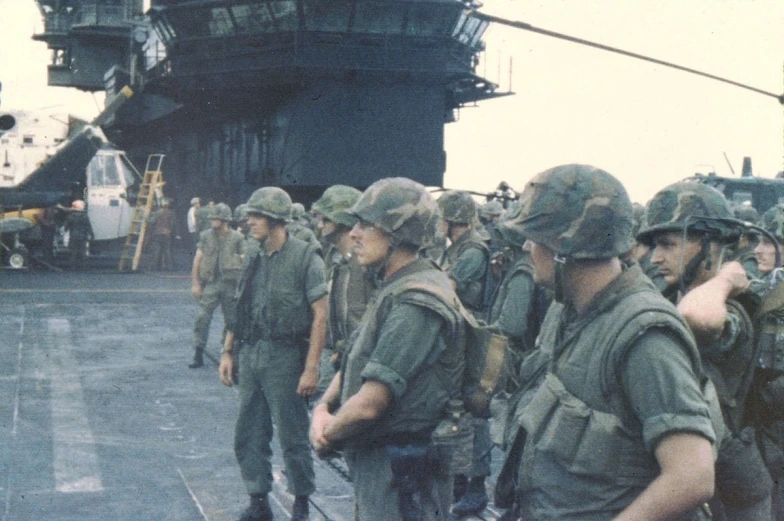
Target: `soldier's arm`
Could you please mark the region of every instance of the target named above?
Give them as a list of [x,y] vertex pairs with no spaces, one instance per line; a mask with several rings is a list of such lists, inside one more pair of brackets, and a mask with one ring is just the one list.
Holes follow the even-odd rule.
[[321,399],[313,409],[311,424],[310,435],[311,444],[316,452],[320,454],[328,452],[329,444],[324,435],[326,427],[332,420],[334,411],[339,406],[340,391],[342,383],[342,372],[338,371],[333,378]]
[[308,352],[305,363],[305,368],[299,382],[297,394],[304,397],[312,396],[315,393],[318,381],[320,357],[324,346],[326,335],[327,297],[325,296],[310,304],[313,311],[313,320],[311,327]]
[[749,282],[742,266],[736,262],[730,262],[722,266],[716,276],[686,293],[678,304],[677,308],[689,325],[696,336],[702,339],[717,339],[722,332],[727,319],[727,310],[725,302],[730,297],[736,295],[748,287]]
[[694,510],[713,496],[714,490],[714,467],[710,441],[700,435],[683,432],[665,436],[656,447],[655,456],[661,468],[661,473],[634,502],[616,517],[614,521],[653,521],[675,519],[679,515]]
[[323,440],[327,446],[347,439],[361,432],[380,417],[392,402],[393,397],[392,393],[386,385],[380,382],[372,380],[368,380],[363,383],[358,392],[342,404],[339,411],[325,427],[323,433]]
[[199,274],[201,262],[203,257],[203,253],[201,249],[197,249],[194,259],[192,267],[191,277],[192,281],[192,293],[195,298],[199,298],[201,294],[201,286],[199,278]]

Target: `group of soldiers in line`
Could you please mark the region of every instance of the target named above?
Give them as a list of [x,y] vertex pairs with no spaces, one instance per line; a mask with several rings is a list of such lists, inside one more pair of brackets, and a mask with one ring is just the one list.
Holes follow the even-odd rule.
[[[315,489],[311,451],[324,458],[343,456],[352,476],[357,520],[446,520],[480,513],[487,507],[491,449],[497,445],[506,455],[492,494],[505,520],[784,519],[780,481],[784,463],[784,286],[778,246],[784,242],[784,206],[768,210],[757,225],[738,218],[720,191],[699,183],[683,182],[664,188],[637,215],[622,184],[607,172],[588,165],[563,165],[541,173],[529,180],[518,201],[491,201],[479,208],[469,193],[449,190],[436,201],[422,185],[405,178],[381,179],[362,192],[348,186],[331,186],[311,207],[310,219],[280,187],[262,187],[233,212],[222,202],[209,211],[210,228],[200,233],[192,271],[192,292],[202,306],[194,328],[195,350],[191,368],[202,367],[211,315],[220,303],[226,324],[219,369],[221,383],[239,386],[240,406],[233,446],[251,502],[239,521],[271,520],[271,444],[274,423],[282,450],[288,489],[295,498],[291,520],[308,519],[308,499]],[[468,313],[508,339],[507,379],[495,390],[488,415],[461,415],[470,425],[470,464],[457,473],[434,439],[453,423],[465,392]]]

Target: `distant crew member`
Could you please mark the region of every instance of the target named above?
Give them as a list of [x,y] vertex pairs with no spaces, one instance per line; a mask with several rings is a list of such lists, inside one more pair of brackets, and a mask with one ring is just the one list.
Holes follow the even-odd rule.
[[201,309],[194,326],[194,358],[189,368],[198,368],[203,366],[203,352],[207,345],[210,323],[216,307],[220,304],[225,323],[233,322],[236,311],[234,296],[240,276],[245,245],[244,237],[238,232],[230,228],[229,224],[232,219],[232,212],[226,204],[221,203],[211,208],[210,218],[211,228],[201,233],[192,268],[192,295],[200,303]]
[[160,206],[149,218],[148,225],[150,229],[149,260],[148,264],[151,270],[169,270],[173,269],[173,264],[171,248],[173,229],[175,225],[174,214],[170,207],[170,201],[163,197],[160,202]]
[[72,210],[67,216],[64,227],[69,233],[69,244],[71,267],[72,270],[77,271],[83,270],[89,242],[94,239],[93,229],[90,222],[88,214],[85,210],[86,206],[83,200],[78,199],[72,202]]
[[268,497],[272,487],[271,443],[276,429],[282,452],[288,489],[295,497],[291,520],[306,521],[309,515],[309,496],[315,491],[315,477],[308,435],[309,418],[307,400],[316,392],[320,358],[326,336],[327,288],[324,263],[319,253],[320,247],[291,236],[285,227],[291,216],[291,198],[285,191],[276,187],[264,187],[254,192],[246,203],[251,235],[260,243],[260,247],[249,252],[238,291],[239,299],[236,320],[227,323],[227,332],[219,369],[221,383],[232,386],[233,361],[232,350],[239,348],[239,384],[240,407],[235,433],[234,450],[251,503],[239,521],[268,521],[273,519]]
[[199,223],[197,218],[197,214],[201,206],[200,199],[197,197],[193,197],[190,202],[191,205],[188,211],[186,221],[187,219],[187,228],[190,235],[193,247],[195,248],[198,243],[199,235],[200,231],[199,227]]

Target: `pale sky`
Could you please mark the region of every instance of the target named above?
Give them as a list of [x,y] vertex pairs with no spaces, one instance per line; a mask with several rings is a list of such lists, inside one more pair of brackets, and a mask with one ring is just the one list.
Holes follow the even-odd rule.
[[[698,171],[732,175],[724,156],[725,152],[738,176],[743,156],[752,156],[755,173],[767,178],[784,169],[784,112],[777,100],[678,71],[535,34],[492,24],[486,34],[487,53],[477,73],[509,89],[509,58],[513,59],[511,88],[517,95],[485,102],[460,110],[460,121],[446,126],[447,187],[490,191],[503,179],[519,190],[529,177],[547,168],[569,162],[588,163],[603,168],[621,179],[634,201],[645,202],[659,189]],[[774,93],[784,93],[784,1],[768,0],[485,0],[482,11],[672,62],[745,83]],[[87,119],[97,114],[102,98],[68,89],[46,87],[46,66],[50,57],[44,44],[31,41],[32,33],[43,30],[34,0],[0,0],[0,80],[3,84],[1,109],[35,109],[54,105]]]

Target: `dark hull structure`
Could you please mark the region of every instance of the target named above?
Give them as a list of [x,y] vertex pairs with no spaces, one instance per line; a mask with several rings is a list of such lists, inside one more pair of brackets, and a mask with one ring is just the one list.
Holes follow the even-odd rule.
[[455,120],[455,111],[465,104],[509,94],[497,92],[498,86],[474,74],[487,22],[473,16],[477,5],[468,0],[153,0],[151,8],[143,14],[141,0],[37,0],[45,20],[45,32],[34,37],[53,49],[48,83],[90,91],[105,90],[109,99],[128,83],[137,94],[104,127],[111,139],[140,165],[150,153],[166,153],[164,168],[167,190],[181,205],[195,195],[236,204],[246,199],[251,190],[264,185],[282,186],[297,200],[310,202],[332,183],[365,187],[381,177],[406,176],[430,186],[441,186],[446,167],[444,125]]

